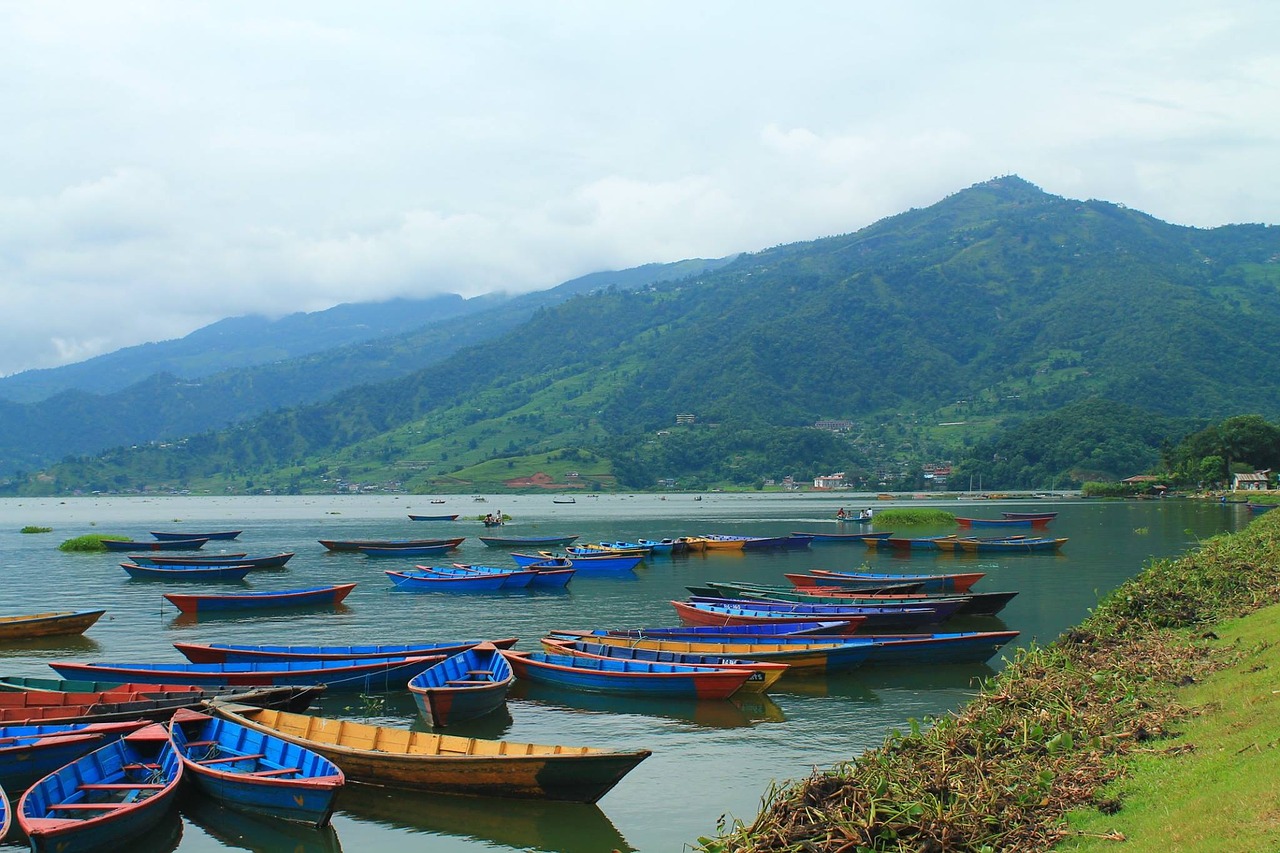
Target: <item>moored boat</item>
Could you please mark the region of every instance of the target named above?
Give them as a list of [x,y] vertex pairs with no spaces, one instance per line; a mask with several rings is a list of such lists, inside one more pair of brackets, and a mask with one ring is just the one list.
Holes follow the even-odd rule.
[[27,835],[33,852],[71,853],[120,847],[159,823],[173,805],[184,771],[163,726],[153,723],[81,757],[37,781],[21,797],[16,810],[19,825]]
[[177,566],[207,566],[244,565],[256,569],[272,569],[283,568],[290,559],[294,556],[294,552],[284,552],[272,555],[251,556],[246,553],[205,555],[129,555],[129,562],[140,565]]
[[232,531],[196,532],[150,531],[150,535],[155,539],[164,541],[175,540],[187,540],[204,538],[210,540],[235,540],[240,534],[242,530]]
[[688,624],[747,624],[764,621],[829,619],[850,621],[853,630],[864,631],[885,628],[906,628],[938,623],[950,618],[964,602],[960,601],[941,602],[925,605],[891,606],[806,604],[789,602],[771,602],[760,600],[741,602],[730,599],[700,599],[685,602],[672,601],[680,620]]
[[907,550],[938,550],[938,541],[956,538],[954,533],[940,536],[928,537],[899,537],[865,538],[861,541],[870,549]]
[[1056,538],[1043,537],[1035,538],[980,539],[974,538],[963,538],[959,540],[961,548],[966,552],[987,553],[1026,553],[1049,552],[1058,550],[1067,542],[1067,538]]
[[205,593],[195,594],[165,593],[163,597],[184,613],[200,613],[282,608],[334,606],[342,602],[355,587],[356,583],[347,583],[271,591],[256,591],[222,594]]
[[811,532],[793,532],[792,536],[805,536],[810,537],[812,544],[846,542],[860,542],[865,539],[872,538],[882,539],[892,537],[893,531],[877,532],[837,533]]
[[529,587],[537,573],[533,568],[517,569],[456,563],[449,567],[436,566],[416,566],[415,568],[425,571],[446,576],[492,576],[497,575],[503,578],[502,589],[517,589]]
[[513,536],[509,537],[487,536],[478,537],[487,547],[504,548],[531,548],[535,549],[566,546],[578,539],[579,535],[551,535],[547,536]]
[[409,514],[409,519],[416,521],[455,521],[460,515],[455,513],[453,514],[439,514],[435,515],[413,514]]
[[1058,516],[1058,512],[1028,512],[1004,511],[1000,513],[1004,518],[1021,519],[1029,519],[1036,520],[1040,519],[1051,520]]
[[230,807],[320,827],[329,823],[337,793],[345,782],[344,774],[332,761],[305,747],[226,719],[195,711],[178,711],[169,725],[170,739],[184,767],[184,774],[204,794]]
[[784,576],[796,586],[823,586],[827,585],[844,586],[855,588],[869,584],[918,583],[921,591],[954,592],[966,592],[986,574],[981,572],[929,574],[919,573],[893,573],[849,572],[830,570],[814,569],[806,574],[785,574]]
[[453,538],[406,539],[348,540],[318,540],[327,550],[341,552],[359,552],[362,547],[430,546],[447,543],[455,547],[461,544],[467,537],[455,537]]
[[548,636],[540,640],[545,649],[552,654],[609,659],[634,660],[725,669],[745,669],[751,673],[738,689],[738,693],[766,693],[789,668],[785,663],[751,661],[716,655],[704,655],[659,651]]
[[848,671],[863,666],[872,648],[866,644],[856,645],[842,642],[840,637],[810,638],[812,642],[785,643],[780,639],[744,640],[730,644],[717,639],[653,638],[638,639],[612,636],[578,636],[591,632],[553,632],[552,638],[569,638],[628,648],[644,649],[655,652],[700,655],[717,655],[727,658],[756,662],[786,663],[788,667],[784,676],[817,674]]
[[454,575],[441,574],[421,569],[413,569],[402,571],[388,570],[384,572],[395,586],[396,591],[405,592],[477,592],[494,591],[502,589],[506,579],[506,575],[498,574],[489,575],[469,573]]
[[21,640],[39,637],[81,634],[94,624],[107,611],[98,610],[64,611],[52,611],[23,615],[16,615],[0,617],[0,640]]
[[628,773],[652,753],[648,750],[616,751],[583,746],[549,745],[461,737],[220,703],[211,706],[217,715],[300,744],[328,757],[344,771],[348,781],[427,792],[595,803]]
[[750,676],[750,672],[738,669],[710,669],[703,667],[609,658],[587,658],[541,652],[502,650],[502,655],[508,659],[517,679],[534,681],[562,688],[626,695],[648,695],[679,696],[702,699],[724,699],[737,691]]
[[483,643],[442,660],[410,680],[407,685],[423,718],[432,726],[441,727],[486,715],[504,706],[509,688],[514,679],[513,668],[495,645]]
[[22,724],[0,726],[0,790],[22,793],[39,779],[80,757],[148,724],[145,719],[92,723]]
[[403,689],[409,679],[441,658],[437,655],[424,656],[350,659],[311,661],[270,661],[214,664],[180,663],[134,663],[53,661],[48,665],[63,677],[99,679],[115,678],[123,682],[202,685],[209,686],[303,686],[324,684],[329,691],[357,691],[380,692],[392,689]]
[[140,565],[132,563],[122,563],[121,567],[132,579],[189,582],[230,582],[243,581],[253,568],[246,565]]
[[412,558],[439,555],[457,547],[448,543],[427,545],[400,545],[382,546],[362,545],[356,550],[369,557],[389,557]]
[[1048,518],[1020,517],[1016,518],[1005,517],[1000,519],[957,517],[956,522],[960,527],[971,528],[1045,528],[1051,519]]
[[206,538],[138,541],[111,539],[101,539],[101,544],[109,551],[138,551],[199,550],[210,540]]
[[272,645],[215,643],[210,644],[174,643],[175,647],[190,661],[196,663],[227,663],[272,660],[334,660],[379,657],[451,656],[485,642],[503,649],[516,645],[516,636],[493,640],[472,639],[401,644],[326,645]]

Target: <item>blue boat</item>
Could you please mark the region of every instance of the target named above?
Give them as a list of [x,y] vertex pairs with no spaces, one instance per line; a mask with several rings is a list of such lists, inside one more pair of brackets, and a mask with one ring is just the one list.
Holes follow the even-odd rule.
[[109,551],[142,551],[173,550],[198,550],[209,541],[207,538],[138,541],[107,539],[100,540],[102,545]]
[[83,756],[39,780],[23,794],[17,808],[18,823],[28,837],[32,853],[74,853],[119,848],[159,824],[173,806],[184,771],[163,725],[152,724]]
[[500,548],[536,548],[565,546],[579,539],[578,535],[553,535],[549,536],[501,537],[484,536],[478,537],[486,546]]
[[439,655],[370,658],[314,661],[274,661],[214,664],[180,663],[106,663],[50,662],[49,666],[65,678],[95,680],[115,680],[119,682],[208,686],[310,686],[325,684],[327,691],[355,691],[378,692],[403,688],[409,679],[441,659]]
[[182,565],[178,566],[140,565],[122,562],[121,566],[131,579],[189,582],[208,582],[243,581],[253,567],[246,565]]
[[548,636],[540,640],[546,650],[552,654],[571,655],[586,657],[633,660],[719,668],[739,668],[748,670],[751,674],[739,689],[741,693],[764,693],[790,668],[786,663],[753,662],[721,655],[686,653],[645,649]]
[[825,637],[842,633],[848,625],[848,621],[832,620],[821,620],[809,622],[781,623],[767,623],[755,625],[696,626],[652,627],[628,629],[602,629],[583,633],[598,636],[621,636],[636,639],[650,638],[683,637],[730,635],[744,636],[759,641],[772,637],[820,635]]
[[230,807],[321,827],[329,823],[337,793],[345,782],[344,774],[332,761],[302,746],[230,721],[195,711],[185,710],[175,713],[169,728],[171,741],[184,767],[184,773],[202,793]]
[[10,807],[7,793],[0,787],[0,840],[3,840],[7,835],[11,825],[12,811]]
[[195,614],[201,613],[325,606],[332,607],[340,604],[357,584],[348,583],[269,591],[255,591],[225,594],[203,593],[194,594],[166,593],[162,596],[184,613]]
[[148,724],[144,719],[113,722],[55,724],[9,725],[0,727],[0,787],[7,791],[19,792],[24,791],[41,778],[82,756]]
[[505,581],[505,577],[501,575],[485,575],[475,574],[454,576],[444,575],[421,569],[413,569],[404,571],[387,570],[385,573],[393,583],[397,591],[412,592],[472,592],[495,591],[501,589]]
[[533,570],[535,574],[530,584],[533,587],[556,588],[565,588],[577,571],[567,558],[552,558],[547,560],[531,563],[524,567]]
[[[888,627],[906,627],[944,622],[966,604],[967,600],[959,597],[922,604],[880,605],[807,604],[799,602],[784,602],[759,599],[706,598],[691,596],[687,602],[671,602],[683,620],[690,618],[690,609],[708,615],[731,617],[730,622],[761,617],[775,617],[837,620],[842,619],[854,620],[862,616],[859,631]],[[705,619],[688,624],[711,624]]]
[[486,715],[504,706],[509,688],[514,679],[512,668],[496,646],[484,643],[447,658],[424,671],[409,681],[408,687],[424,719],[433,726],[440,727]]
[[202,538],[210,540],[235,540],[240,534],[242,530],[232,531],[204,532],[173,532],[151,531],[150,535],[156,539],[164,541],[198,539]]
[[262,661],[293,661],[356,659],[380,657],[452,656],[485,642],[500,648],[511,648],[519,641],[515,636],[494,640],[473,639],[401,644],[328,645],[273,645],[216,643],[210,644],[174,643],[175,648],[193,663],[228,663]]
[[632,660],[619,660],[556,655],[540,652],[504,650],[502,654],[509,662],[517,678],[570,689],[630,695],[656,695],[706,699],[724,699],[738,691],[750,676],[750,672],[738,669],[722,669]]
[[537,554],[531,554],[512,552],[511,557],[520,567],[526,567],[531,563],[549,559],[560,560],[567,560],[572,568],[587,573],[624,573],[633,571],[643,560],[644,556],[634,555],[613,556],[609,555],[591,556],[570,556],[548,552],[541,552]]
[[284,552],[273,555],[251,556],[245,553],[202,555],[129,555],[129,562],[140,565],[148,565],[185,566],[190,565],[209,566],[246,565],[256,569],[275,569],[284,568],[286,563],[294,556],[294,552]]
[[448,543],[425,545],[364,545],[358,546],[357,550],[369,557],[400,557],[404,558],[430,556],[441,554],[453,549],[455,545]]
[[485,576],[499,576],[503,577],[502,589],[515,589],[528,587],[532,582],[536,573],[533,569],[516,569],[466,564],[455,564],[449,567],[429,566],[420,566],[416,568],[432,573],[450,577]]

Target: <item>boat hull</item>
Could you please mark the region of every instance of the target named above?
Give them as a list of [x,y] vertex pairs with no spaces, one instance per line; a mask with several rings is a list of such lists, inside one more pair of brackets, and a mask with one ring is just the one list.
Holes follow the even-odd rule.
[[496,647],[490,644],[481,644],[435,664],[408,682],[408,688],[423,718],[434,727],[442,727],[487,715],[505,706],[508,690],[514,679],[512,668]]
[[200,613],[282,608],[335,606],[343,601],[357,584],[351,583],[289,590],[254,592],[234,594],[188,594],[166,593],[163,597],[184,613]]
[[0,617],[0,640],[19,640],[39,637],[81,634],[98,621],[106,610],[94,610],[90,611],[54,611],[20,616]]

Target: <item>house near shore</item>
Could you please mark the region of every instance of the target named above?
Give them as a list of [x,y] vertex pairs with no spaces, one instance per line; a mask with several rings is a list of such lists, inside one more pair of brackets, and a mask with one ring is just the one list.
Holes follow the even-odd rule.
[[1271,468],[1248,473],[1233,474],[1231,491],[1268,491],[1271,487]]

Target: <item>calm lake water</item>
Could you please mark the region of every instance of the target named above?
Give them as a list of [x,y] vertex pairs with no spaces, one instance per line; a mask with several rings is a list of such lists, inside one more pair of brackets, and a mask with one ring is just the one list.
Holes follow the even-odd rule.
[[[0,615],[55,609],[107,608],[107,615],[81,638],[0,647],[0,674],[52,676],[48,661],[182,661],[172,642],[372,643],[519,636],[517,648],[536,649],[538,637],[551,629],[677,625],[670,600],[686,597],[685,585],[720,579],[784,584],[783,573],[820,568],[889,571],[985,571],[978,590],[1020,592],[999,617],[947,625],[944,630],[1013,628],[1022,634],[1002,652],[1049,639],[1084,618],[1098,599],[1153,559],[1180,555],[1204,538],[1238,529],[1251,520],[1244,506],[1180,501],[881,501],[847,495],[580,496],[573,505],[553,504],[551,496],[451,497],[432,505],[428,496],[346,497],[0,499],[0,545],[6,582],[0,592]],[[311,831],[190,802],[136,851],[313,850],[545,851],[582,853],[679,851],[726,820],[752,821],[770,784],[801,777],[879,746],[891,729],[957,708],[1002,664],[999,656],[988,665],[869,669],[826,679],[782,680],[768,696],[708,702],[622,700],[516,684],[505,712],[449,732],[492,738],[652,750],[652,754],[595,806],[411,795],[348,784],[329,830]],[[962,516],[997,518],[1001,510],[1059,511],[1048,533],[1070,539],[1059,553],[1044,555],[883,554],[856,544],[825,544],[794,552],[653,557],[627,578],[575,577],[567,590],[464,594],[396,594],[382,571],[423,561],[327,553],[317,539],[469,537],[446,561],[511,566],[505,551],[484,547],[478,515],[501,511],[513,516],[505,535],[579,534],[583,543],[712,533],[779,535],[794,531],[838,532],[837,507],[935,506]],[[92,532],[149,540],[149,530],[244,530],[236,542],[210,542],[201,552],[295,553],[286,570],[255,572],[241,588],[262,590],[354,581],[360,584],[337,610],[248,617],[182,618],[161,596],[167,585],[129,579],[119,567],[123,554],[62,554],[61,541]],[[312,712],[425,729],[407,692],[380,697],[329,695]],[[409,514],[456,513],[457,522],[411,522]],[[910,536],[955,532],[949,527],[899,531]],[[50,534],[19,534],[26,525],[52,527]]]

